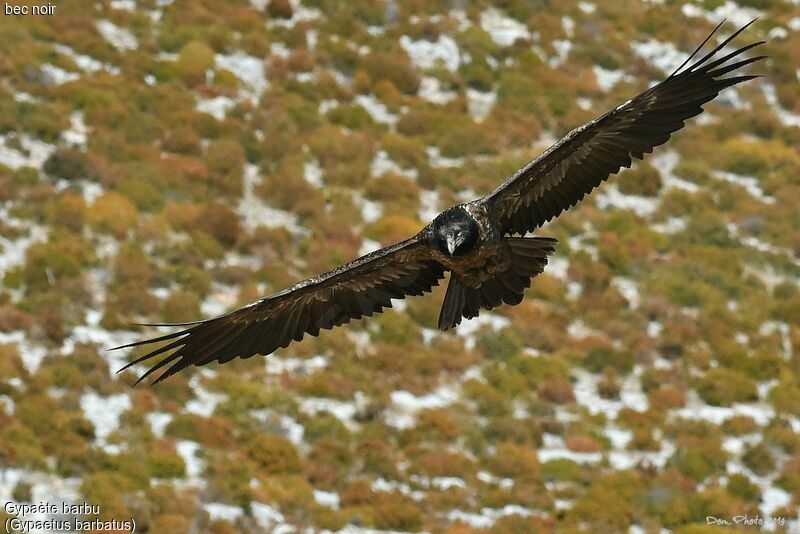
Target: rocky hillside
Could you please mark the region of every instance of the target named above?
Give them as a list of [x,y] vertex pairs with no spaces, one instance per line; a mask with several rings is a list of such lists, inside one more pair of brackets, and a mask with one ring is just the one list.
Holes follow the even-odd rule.
[[[429,0],[62,0],[52,15],[0,16],[0,479],[2,502],[93,504],[85,518],[135,520],[137,532],[371,532],[382,530],[444,533],[557,531],[724,532],[706,519],[758,518],[774,531],[800,531],[800,113],[800,3],[796,0],[738,0],[576,2]],[[560,239],[551,263],[518,307],[502,307],[445,334],[434,330],[443,292],[398,303],[387,314],[306,340],[269,356],[187,371],[155,387],[130,387],[144,367],[114,374],[135,353],[107,349],[157,332],[130,323],[192,320],[218,314],[414,233],[442,208],[483,194],[562,135],[663,78],[726,16],[722,35],[759,16],[741,42],[765,38],[762,78],[726,91],[653,156],[625,171],[542,231]]]

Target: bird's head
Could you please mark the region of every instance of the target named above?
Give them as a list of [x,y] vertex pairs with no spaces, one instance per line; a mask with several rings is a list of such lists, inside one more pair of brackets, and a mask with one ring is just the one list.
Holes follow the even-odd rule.
[[478,241],[479,229],[475,220],[469,212],[462,206],[456,206],[441,213],[433,222],[434,236],[441,251],[451,256],[460,256],[470,251]]

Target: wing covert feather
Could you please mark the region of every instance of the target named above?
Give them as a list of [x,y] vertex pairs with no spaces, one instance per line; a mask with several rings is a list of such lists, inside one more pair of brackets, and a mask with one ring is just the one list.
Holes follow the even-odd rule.
[[430,291],[444,276],[445,269],[432,258],[423,236],[419,234],[413,238],[368,254],[316,277],[305,280],[291,287],[220,316],[201,321],[164,326],[186,326],[183,330],[115,348],[123,348],[167,342],[126,365],[120,371],[173,350],[138,379],[137,383],[161,368],[170,365],[154,382],[158,382],[191,365],[203,365],[216,361],[223,363],[236,358],[248,358],[258,354],[265,355],[302,339],[306,334],[317,335],[321,329],[329,329],[381,311],[391,305],[391,300]]
[[756,77],[748,75],[721,78],[726,74],[760,60],[766,56],[755,56],[725,65],[726,62],[764,43],[760,41],[742,47],[710,62],[726,45],[750,25],[754,20],[732,34],[705,56],[686,67],[689,62],[720,27],[722,22],[674,73],[663,81],[594,120],[574,130],[539,156],[521,168],[483,199],[500,219],[505,232],[523,234],[534,230],[575,204],[611,175],[632,164],[632,158],[641,159],[655,147],[666,142],[672,133],[682,128],[685,120],[702,113],[702,105],[713,99],[722,89]]

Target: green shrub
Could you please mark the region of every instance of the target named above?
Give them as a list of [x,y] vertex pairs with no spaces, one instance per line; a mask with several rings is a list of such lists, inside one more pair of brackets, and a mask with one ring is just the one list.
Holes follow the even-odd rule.
[[590,350],[583,361],[583,365],[590,371],[594,373],[598,373],[603,371],[608,368],[616,370],[619,374],[627,374],[632,370],[634,363],[634,357],[630,352],[623,350],[617,350],[610,347],[599,347]]
[[194,222],[194,226],[199,230],[207,233],[213,237],[224,247],[232,247],[237,241],[242,233],[238,215],[231,210],[228,206],[220,203],[211,203],[202,205]]
[[95,200],[88,212],[88,223],[97,231],[110,234],[119,239],[124,238],[129,231],[135,228],[138,214],[136,206],[127,198],[119,193],[111,191],[104,194]]
[[37,435],[30,427],[17,422],[2,426],[0,430],[0,456],[3,464],[20,468],[41,469],[45,467],[45,454],[40,443],[41,436]]
[[517,335],[511,329],[495,330],[487,329],[480,332],[476,340],[476,346],[482,353],[485,358],[501,361],[505,361],[509,360],[518,354],[522,347]]
[[733,496],[741,499],[745,501],[758,502],[761,497],[761,493],[759,487],[751,482],[746,476],[739,473],[733,473],[728,478],[728,483],[726,487],[727,491]]
[[637,164],[630,169],[623,170],[616,179],[621,192],[632,195],[654,196],[658,194],[662,184],[659,171],[647,162],[643,161],[635,163]]
[[488,465],[492,472],[501,477],[512,478],[519,480],[536,480],[539,476],[539,462],[535,450],[529,446],[510,443],[501,443],[497,445],[495,454],[488,459]]
[[294,446],[286,439],[277,435],[258,434],[251,437],[246,445],[249,456],[264,473],[275,474],[298,473],[301,468],[300,458]]
[[707,371],[697,385],[697,392],[703,400],[710,404],[720,406],[729,406],[735,402],[750,402],[758,399],[758,394],[755,382],[747,375],[718,366]]
[[164,322],[178,322],[194,320],[201,316],[200,301],[196,295],[187,291],[177,290],[170,293],[163,303],[162,317]]
[[703,442],[699,442],[688,446],[683,446],[678,449],[669,461],[668,465],[675,467],[683,474],[699,482],[704,480],[709,476],[723,472],[725,468],[726,462],[725,454],[720,451],[718,447]]
[[780,476],[776,482],[778,486],[793,494],[797,495],[800,491],[800,456],[796,455],[785,461]]
[[291,4],[289,0],[270,0],[267,6],[267,11],[271,18],[277,18],[288,19],[292,17],[293,11]]
[[214,66],[214,51],[204,43],[199,41],[190,41],[181,48],[177,62],[178,71],[187,85],[194,86],[204,81],[206,71]]
[[622,472],[605,475],[598,475],[591,484],[586,493],[577,499],[572,508],[568,512],[568,518],[604,529],[619,530],[627,527],[631,522],[635,512],[635,506],[637,495],[641,495],[642,489],[638,477],[630,472]]
[[211,142],[206,149],[203,159],[210,173],[210,181],[216,191],[227,196],[240,196],[242,191],[242,177],[245,161],[244,151],[239,143],[232,139],[220,139]]
[[327,112],[326,116],[332,123],[354,130],[366,128],[375,125],[371,115],[360,105],[350,105],[348,106],[340,105]]
[[42,168],[49,175],[55,178],[61,178],[69,180],[73,180],[83,178],[93,180],[98,178],[97,172],[84,152],[79,149],[66,147],[68,148],[60,148],[53,152],[45,162]]
[[378,52],[367,55],[361,63],[374,81],[385,80],[392,82],[399,90],[406,94],[415,94],[419,88],[420,80],[419,76],[403,52]]
[[99,471],[92,473],[86,473],[82,480],[80,490],[87,502],[100,507],[100,517],[106,519],[118,518],[131,516],[131,510],[126,502],[130,502],[128,496],[132,495],[137,489],[135,482],[122,474],[106,471]]
[[742,456],[743,463],[755,473],[761,477],[771,472],[775,467],[775,459],[765,444],[762,442],[748,448]]
[[166,441],[162,441],[155,444],[152,450],[147,454],[146,461],[147,468],[151,476],[159,478],[180,478],[184,476],[185,472],[185,464],[183,459],[176,451],[173,443]]

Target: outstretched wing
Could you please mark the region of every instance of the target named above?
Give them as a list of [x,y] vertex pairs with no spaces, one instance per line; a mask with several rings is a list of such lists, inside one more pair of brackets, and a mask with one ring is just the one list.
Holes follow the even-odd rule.
[[443,278],[445,269],[431,257],[423,235],[419,234],[413,238],[368,254],[324,274],[304,281],[282,291],[220,316],[197,322],[155,326],[184,326],[184,329],[162,336],[133,343],[115,348],[122,348],[161,343],[165,344],[126,365],[122,370],[170,351],[174,351],[152,367],[138,379],[137,383],[164,366],[171,365],[153,383],[158,382],[191,365],[204,365],[214,361],[224,363],[238,357],[247,358],[257,354],[265,355],[302,339],[306,333],[316,336],[321,329],[329,329],[372,314],[391,306],[391,299],[400,299],[410,295],[420,295],[431,290]]
[[702,112],[702,105],[713,99],[721,90],[758,76],[744,75],[722,78],[727,74],[766,57],[760,56],[728,62],[764,42],[753,43],[717,58],[717,54],[733,39],[755,21],[751,21],[729,37],[705,56],[686,67],[689,62],[719,29],[721,22],[686,61],[665,80],[598,118],[576,129],[507,179],[484,199],[507,232],[524,234],[535,229],[575,204],[623,166],[630,167],[632,157],[641,159],[655,147],[666,142],[672,133],[683,127],[685,120]]

